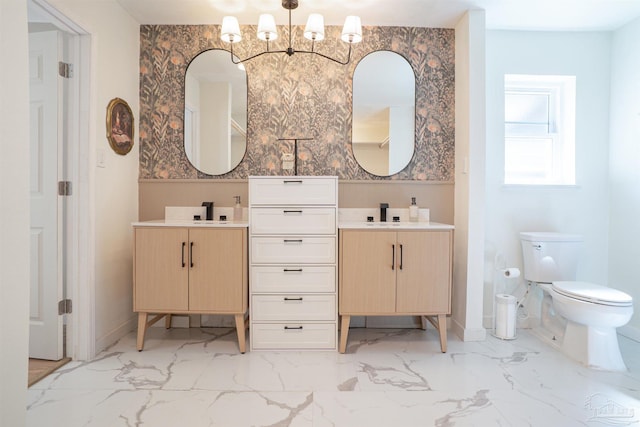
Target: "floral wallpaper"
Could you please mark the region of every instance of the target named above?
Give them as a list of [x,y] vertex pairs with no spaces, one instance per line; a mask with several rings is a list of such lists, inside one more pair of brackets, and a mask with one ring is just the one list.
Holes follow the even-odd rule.
[[[454,30],[435,28],[393,27],[363,27],[363,42],[354,45],[351,62],[345,66],[333,63],[319,56],[299,53],[290,57],[284,54],[263,55],[247,63],[248,96],[247,150],[243,161],[232,171],[223,175],[211,176],[196,170],[187,159],[183,147],[184,91],[185,72],[190,61],[204,50],[229,48],[220,39],[220,27],[216,25],[199,26],[183,25],[141,25],[140,80],[140,179],[236,179],[256,175],[287,175],[292,173],[281,169],[281,154],[293,151],[293,143],[278,138],[314,138],[298,143],[298,175],[336,175],[341,179],[366,180],[392,179],[397,180],[454,181]],[[404,170],[388,178],[371,175],[359,166],[352,153],[351,142],[352,75],[359,61],[371,51],[390,50],[403,55],[410,63],[416,76],[416,117],[414,158]],[[339,40],[340,27],[327,27],[325,40],[316,46],[315,50],[337,58],[346,58],[348,46]],[[243,26],[244,40],[234,46],[234,53],[243,58],[264,50],[264,43],[256,39],[254,26]],[[294,28],[293,48],[310,49],[302,35],[302,26]],[[282,33],[285,29],[280,27],[281,37],[270,45],[273,50],[286,49],[288,40]]]

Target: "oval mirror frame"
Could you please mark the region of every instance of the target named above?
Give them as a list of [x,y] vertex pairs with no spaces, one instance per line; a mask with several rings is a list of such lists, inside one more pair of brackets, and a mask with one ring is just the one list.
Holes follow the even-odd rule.
[[218,49],[210,49],[200,53],[190,61],[185,72],[184,97],[184,148],[187,159],[199,171],[209,175],[221,175],[230,172],[240,164],[246,154],[247,104],[247,73],[232,63],[229,51]]
[[362,168],[373,175],[386,177],[398,173],[408,166],[414,154],[415,146],[415,129],[416,81],[413,69],[405,57],[393,51],[382,50],[372,52],[361,59],[354,71],[352,85],[352,148],[355,159]]

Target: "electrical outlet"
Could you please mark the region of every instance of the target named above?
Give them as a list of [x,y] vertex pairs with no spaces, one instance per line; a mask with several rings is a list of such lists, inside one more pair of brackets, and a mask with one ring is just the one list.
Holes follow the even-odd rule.
[[294,168],[294,155],[291,153],[284,153],[281,158],[282,160],[282,169],[285,170],[293,170]]

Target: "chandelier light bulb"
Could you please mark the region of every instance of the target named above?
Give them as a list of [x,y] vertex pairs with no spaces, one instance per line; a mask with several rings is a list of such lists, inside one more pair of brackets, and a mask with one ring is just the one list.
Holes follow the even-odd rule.
[[221,32],[221,39],[225,42],[230,43],[234,43],[241,42],[242,38],[238,21],[236,17],[230,16],[224,16],[223,20]]
[[360,17],[356,16],[347,16],[346,18],[341,37],[342,40],[348,43],[359,43],[362,39],[362,30]]
[[309,15],[306,26],[304,32],[304,37],[310,40],[317,41],[322,41],[324,38],[324,19],[322,15],[316,13]]
[[258,28],[257,32],[257,36],[260,40],[267,41],[272,41],[277,39],[278,37],[275,21],[273,15],[267,14],[261,14],[259,18]]

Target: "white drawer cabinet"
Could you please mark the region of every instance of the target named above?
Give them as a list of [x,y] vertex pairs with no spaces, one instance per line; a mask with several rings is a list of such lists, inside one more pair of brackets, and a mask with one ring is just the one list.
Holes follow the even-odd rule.
[[337,180],[332,177],[250,177],[249,184],[250,200],[251,206],[258,206],[262,205],[273,206],[337,206]]
[[336,227],[336,212],[335,208],[301,208],[282,207],[284,208],[255,208],[251,210],[251,216],[250,221],[253,235],[276,234],[287,234],[324,235],[334,235]]
[[253,314],[255,320],[264,321],[312,321],[325,320],[332,321],[336,315],[335,311],[336,301],[335,295],[331,294],[310,295],[300,294],[270,295],[263,295],[257,294],[252,297],[252,303],[254,307]]
[[337,177],[249,177],[250,256],[250,341],[252,350],[279,350],[293,349],[337,350]]
[[297,265],[274,266],[266,265],[253,265],[251,271],[251,278],[252,288],[255,293],[286,293],[290,292],[305,293],[332,293],[336,291],[336,267],[331,265],[323,266]]
[[289,263],[308,264],[316,264],[320,263],[329,264],[335,263],[336,259],[336,237],[313,237],[291,236],[273,237],[253,236],[251,243],[252,263],[257,264]]
[[307,349],[312,350],[335,350],[337,333],[336,327],[334,322],[328,323],[304,323],[253,323],[251,329],[251,341],[254,349],[267,350],[298,349],[303,350]]

